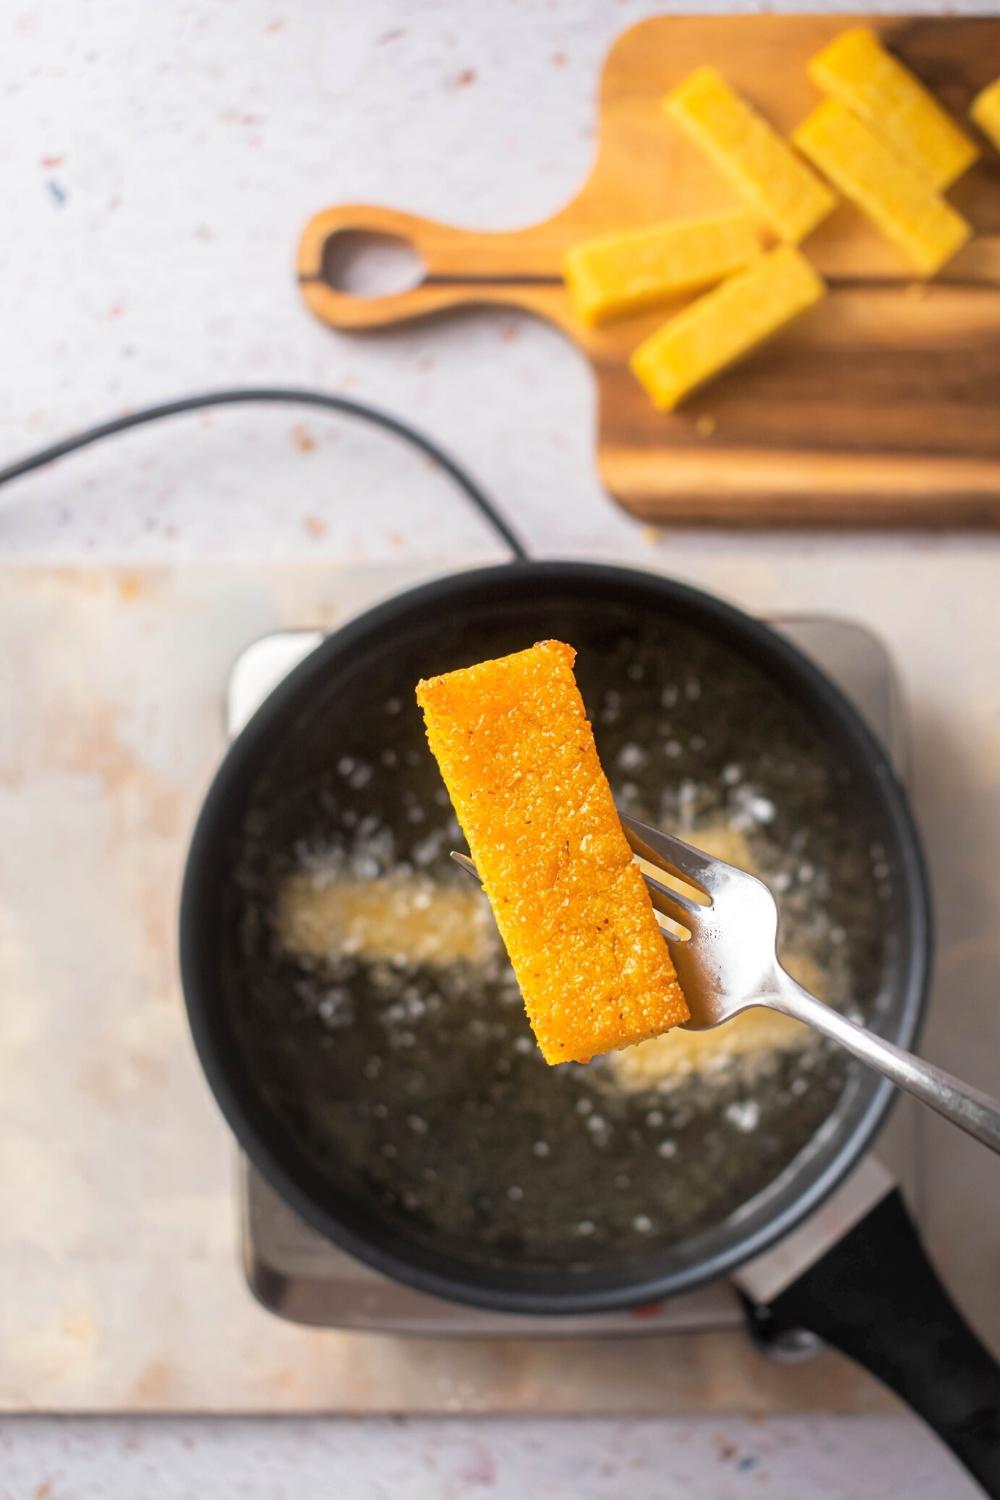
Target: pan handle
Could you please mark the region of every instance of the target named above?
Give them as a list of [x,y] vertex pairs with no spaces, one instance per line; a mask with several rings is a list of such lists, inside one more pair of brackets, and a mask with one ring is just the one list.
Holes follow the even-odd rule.
[[810,1331],[866,1368],[899,1396],[932,1427],[993,1500],[1000,1500],[1000,1364],[973,1332],[939,1280],[898,1189],[891,1190],[828,1251],[766,1306],[747,1303],[752,1332],[765,1347],[795,1330]]

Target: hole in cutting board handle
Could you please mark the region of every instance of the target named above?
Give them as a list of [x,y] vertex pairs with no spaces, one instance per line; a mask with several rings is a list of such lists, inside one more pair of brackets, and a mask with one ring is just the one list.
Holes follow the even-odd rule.
[[400,236],[366,229],[343,229],[331,234],[324,247],[322,268],[323,278],[331,288],[361,299],[369,299],[402,294],[419,285],[426,275],[426,265],[413,246]]

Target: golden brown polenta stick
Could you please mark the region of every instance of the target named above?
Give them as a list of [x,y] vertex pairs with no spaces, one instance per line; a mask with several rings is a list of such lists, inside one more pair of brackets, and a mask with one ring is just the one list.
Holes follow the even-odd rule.
[[513,965],[539,1046],[547,1062],[576,1061],[662,1033],[689,1015],[646,890],[622,829],[573,674],[574,649],[550,640],[515,654],[420,682],[417,689],[428,736]]

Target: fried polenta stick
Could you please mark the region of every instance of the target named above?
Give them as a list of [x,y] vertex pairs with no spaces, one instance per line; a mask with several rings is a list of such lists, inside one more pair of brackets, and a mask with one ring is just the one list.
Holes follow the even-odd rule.
[[690,1015],[638,867],[633,862],[572,671],[574,649],[550,640],[515,654],[420,682],[417,691],[431,749],[440,768],[522,990],[529,1020],[546,1062],[580,1061],[664,1032]]

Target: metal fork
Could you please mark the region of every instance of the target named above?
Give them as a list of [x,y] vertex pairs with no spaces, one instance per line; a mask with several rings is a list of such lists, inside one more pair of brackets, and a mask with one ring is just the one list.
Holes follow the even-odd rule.
[[[777,957],[778,910],[773,895],[761,880],[625,814],[619,814],[629,842],[638,859],[656,913],[690,934],[685,936],[660,922],[691,1015],[684,1028],[699,1031],[714,1028],[753,1006],[764,1006],[800,1020],[828,1038],[1000,1154],[1000,1102],[857,1024],[813,997],[784,970]],[[663,882],[664,872],[690,888],[690,896]],[[463,855],[452,856],[473,875],[476,867]]]

